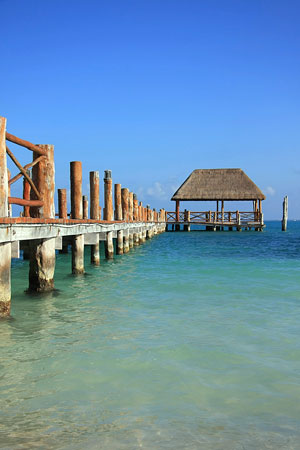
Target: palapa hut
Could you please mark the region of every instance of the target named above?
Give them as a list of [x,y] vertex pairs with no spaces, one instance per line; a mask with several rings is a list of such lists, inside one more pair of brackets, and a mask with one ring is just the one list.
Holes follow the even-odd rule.
[[[213,228],[217,225],[227,225],[230,227],[235,224],[240,230],[242,226],[247,227],[253,227],[256,229],[263,227],[262,202],[265,198],[265,196],[252,180],[240,169],[195,169],[174,194],[171,200],[176,201],[176,207],[175,220],[177,223],[184,222],[210,224]],[[216,201],[216,212],[208,211],[201,213],[194,213],[198,215],[193,218],[193,213],[188,211],[189,216],[180,214],[180,201]],[[239,213],[239,211],[224,212],[224,201],[253,201],[253,211]],[[219,212],[219,202],[221,202],[221,209]]]

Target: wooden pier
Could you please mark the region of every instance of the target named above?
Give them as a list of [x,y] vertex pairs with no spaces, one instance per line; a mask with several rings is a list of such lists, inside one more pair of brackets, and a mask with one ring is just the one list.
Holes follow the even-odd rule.
[[[100,265],[99,243],[104,241],[106,258],[110,259],[114,258],[115,248],[118,255],[129,252],[132,247],[137,246],[156,235],[165,231],[166,215],[163,209],[158,212],[148,206],[144,207],[135,194],[119,184],[115,184],[113,193],[112,175],[110,170],[105,170],[104,179],[104,198],[103,219],[101,219],[99,171],[90,172],[90,203],[87,196],[82,194],[82,164],[78,161],[70,162],[71,212],[67,212],[67,192],[65,188],[58,190],[58,214],[55,213],[55,170],[53,145],[35,145],[6,132],[6,119],[0,116],[0,317],[9,316],[11,307],[11,257],[20,257],[20,250],[23,250],[23,257],[29,259],[29,279],[28,290],[34,292],[46,292],[54,289],[55,255],[57,250],[67,253],[69,244],[72,250],[71,270],[74,275],[84,274],[84,256],[85,246],[91,246],[91,264]],[[31,151],[33,155],[32,161],[22,166],[8,146],[9,141]],[[23,198],[11,197],[11,185],[23,177]],[[7,168],[7,154],[18,169],[18,174],[12,177]],[[23,207],[22,217],[11,217],[11,204]]]

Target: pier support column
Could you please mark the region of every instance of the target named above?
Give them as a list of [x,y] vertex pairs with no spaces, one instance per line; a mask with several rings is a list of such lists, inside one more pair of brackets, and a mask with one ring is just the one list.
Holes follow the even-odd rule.
[[140,244],[139,235],[140,234],[136,232],[134,233],[133,234],[133,238],[134,246],[139,246]]
[[[99,197],[99,171],[91,171],[90,174],[90,219],[100,220]],[[99,243],[91,245],[91,263],[95,265],[100,265],[100,247]]]
[[128,229],[123,231],[123,252],[124,254],[129,252],[129,231]]
[[129,232],[129,248],[133,248],[134,245],[133,234],[130,230]]
[[141,230],[138,234],[139,241],[139,245],[143,244],[144,240],[143,239],[143,234]]
[[123,253],[124,246],[123,241],[123,230],[118,230],[117,233],[117,247],[116,251],[118,255],[122,255]]
[[[67,219],[67,194],[66,189],[58,189],[58,202],[59,218],[63,219]],[[68,245],[64,239],[62,241],[62,249],[58,251],[62,254],[67,254],[68,252]]]
[[113,236],[113,231],[109,231],[111,232],[107,232],[106,237],[105,246],[105,250],[106,258],[109,259],[113,259],[114,257],[114,253]]
[[5,317],[10,315],[11,299],[11,242],[0,243],[0,317]]
[[77,235],[73,237],[72,248],[72,273],[76,275],[83,274],[84,274],[84,235]]
[[45,292],[53,290],[54,286],[55,257],[55,238],[51,238],[49,239],[44,239],[34,240],[30,241],[30,256],[29,279],[29,291],[38,292]]
[[[81,162],[77,161],[70,162],[70,171],[71,193],[71,217],[75,219],[82,219],[83,215],[82,194],[82,166]],[[78,275],[84,273],[84,235],[78,235],[73,237],[72,246],[72,273]]]
[[288,211],[288,196],[286,196],[284,197],[283,206],[283,210],[282,227],[282,231],[286,231],[287,229]]

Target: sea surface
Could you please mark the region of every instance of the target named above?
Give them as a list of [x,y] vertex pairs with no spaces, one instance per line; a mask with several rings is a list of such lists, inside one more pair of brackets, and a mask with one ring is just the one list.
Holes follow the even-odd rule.
[[280,222],[268,222],[265,232],[197,232],[165,233],[109,263],[103,259],[100,267],[91,267],[89,250],[86,246],[86,276],[71,276],[71,255],[58,255],[55,276],[56,291],[50,294],[33,296],[24,292],[27,286],[28,261],[13,260],[12,278],[13,282],[12,318],[0,320],[0,449],[7,449],[205,449],[221,450],[250,449],[300,449],[300,222],[289,222],[287,233],[281,232]]

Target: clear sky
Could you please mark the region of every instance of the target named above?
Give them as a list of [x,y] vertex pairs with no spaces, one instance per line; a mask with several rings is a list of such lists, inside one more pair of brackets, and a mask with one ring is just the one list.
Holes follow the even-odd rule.
[[[173,209],[174,205],[168,199],[194,168],[242,168],[266,194],[267,199],[263,204],[266,219],[281,218],[283,195],[289,195],[289,218],[300,218],[300,3],[296,0],[106,0],[0,0],[1,22],[1,107],[0,114],[8,119],[7,131],[36,143],[54,144],[56,157],[56,184],[58,188],[69,187],[69,160],[82,160],[84,175],[84,193],[88,193],[88,171],[99,170],[102,179],[104,169],[112,169],[113,180],[136,192],[144,204]],[[20,149],[16,152],[21,161],[24,152],[28,162],[31,155]],[[191,210],[205,209],[205,204],[193,204]]]

